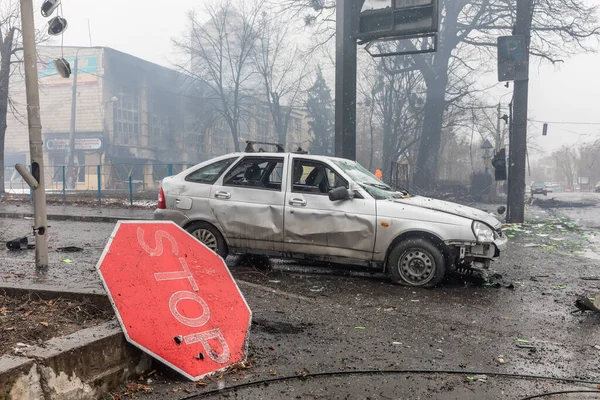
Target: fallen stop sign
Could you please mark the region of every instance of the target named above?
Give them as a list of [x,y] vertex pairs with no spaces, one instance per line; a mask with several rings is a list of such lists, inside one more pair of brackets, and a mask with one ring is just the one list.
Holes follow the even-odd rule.
[[132,221],[118,223],[97,265],[100,276],[128,341],[190,379],[196,380],[245,360],[248,334],[251,321],[251,311],[222,259],[173,222]]

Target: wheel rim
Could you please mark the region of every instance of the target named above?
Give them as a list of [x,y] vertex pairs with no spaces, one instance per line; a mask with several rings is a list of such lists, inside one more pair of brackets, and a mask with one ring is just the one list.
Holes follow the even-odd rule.
[[433,256],[429,253],[421,249],[408,249],[400,258],[398,264],[398,270],[403,280],[411,285],[417,286],[421,286],[426,284],[434,278],[436,267]]
[[218,243],[216,238],[213,233],[206,229],[198,229],[193,232],[192,235],[211,250],[218,253]]

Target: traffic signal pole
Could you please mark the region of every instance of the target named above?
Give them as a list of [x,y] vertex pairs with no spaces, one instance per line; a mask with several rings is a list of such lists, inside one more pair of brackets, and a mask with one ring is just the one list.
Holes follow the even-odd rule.
[[[524,223],[525,200],[527,144],[528,90],[529,79],[524,80],[515,80],[514,84],[513,117],[513,123],[510,146],[510,168],[508,202],[509,215],[507,217],[507,221],[513,223]],[[532,15],[532,0],[517,0],[517,11],[515,31],[515,35],[524,35],[526,39],[526,48],[525,61],[528,69],[529,61],[529,49]]]
[[357,60],[356,25],[360,0],[338,0],[336,7],[336,67],[335,90],[335,156],[352,160],[356,160],[356,98]]
[[43,268],[48,266],[48,259],[46,199],[44,180],[43,153],[42,130],[41,122],[37,65],[34,24],[34,17],[32,0],[20,0],[25,74],[28,120],[30,147],[31,174],[22,164],[18,169],[25,180],[32,188],[33,192],[34,214],[35,258],[36,267]]

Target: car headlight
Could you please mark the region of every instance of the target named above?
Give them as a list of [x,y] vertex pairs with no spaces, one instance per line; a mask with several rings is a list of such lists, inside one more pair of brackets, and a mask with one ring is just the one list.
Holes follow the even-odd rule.
[[472,229],[474,234],[476,238],[479,243],[492,243],[494,239],[494,233],[492,229],[487,225],[483,223],[478,221],[474,221],[472,225]]

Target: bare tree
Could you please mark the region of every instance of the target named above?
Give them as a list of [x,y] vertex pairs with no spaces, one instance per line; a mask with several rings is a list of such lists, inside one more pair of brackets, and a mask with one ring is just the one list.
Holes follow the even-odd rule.
[[553,158],[556,164],[556,166],[560,174],[564,177],[566,182],[568,186],[573,186],[575,182],[575,179],[577,171],[578,156],[576,150],[571,147],[563,146],[561,149],[553,153]]
[[259,26],[259,39],[253,55],[254,65],[262,81],[262,91],[270,112],[278,142],[285,147],[287,139],[291,115],[294,108],[300,100],[304,80],[307,76],[308,62],[301,60],[299,46],[290,40],[290,25],[286,23],[282,14],[270,15],[263,11]]
[[5,143],[8,113],[11,106],[11,101],[9,95],[10,78],[15,71],[14,64],[21,61],[19,55],[22,50],[20,30],[20,11],[18,2],[9,1],[8,3],[0,4],[0,194],[5,192],[4,172],[5,164]]
[[251,58],[259,37],[259,22],[261,3],[248,6],[244,3],[236,3],[237,8],[233,6],[231,1],[228,0],[217,5],[206,5],[205,11],[209,18],[208,22],[202,23],[194,13],[190,13],[189,18],[191,33],[187,42],[175,40],[175,47],[191,57],[187,64],[179,65],[180,69],[209,88],[211,94],[206,98],[215,108],[230,129],[236,152],[240,150],[239,138],[240,126],[244,111],[244,104],[251,91],[253,70]]
[[[452,62],[460,63],[463,69],[474,70],[479,66],[472,64],[488,55],[495,57],[496,36],[511,33],[516,17],[515,0],[440,0],[441,16],[441,25],[439,47],[435,54],[407,56],[413,66],[420,71],[427,87],[422,134],[419,150],[415,183],[422,187],[430,187],[434,183],[445,113],[448,108],[448,86],[451,82],[450,75]],[[587,39],[598,37],[597,10],[595,6],[589,6],[582,0],[534,0],[534,10],[532,17],[531,55],[556,63],[562,58],[578,52],[590,50]],[[321,25],[332,19],[333,0],[286,0],[282,3],[288,8],[292,8],[306,20],[315,24],[314,18],[321,18]],[[326,35],[327,40],[333,36]]]

